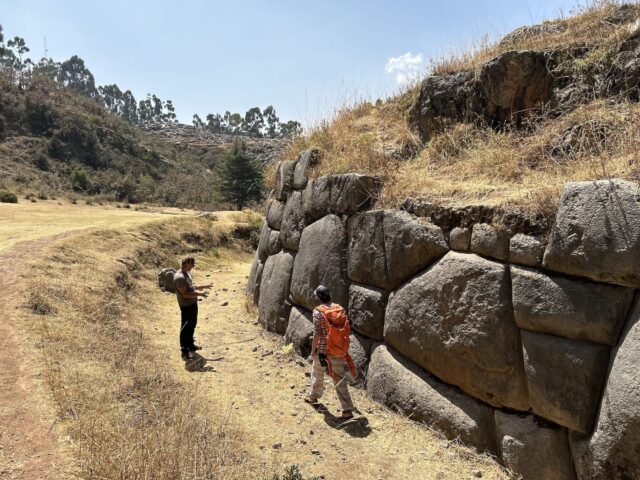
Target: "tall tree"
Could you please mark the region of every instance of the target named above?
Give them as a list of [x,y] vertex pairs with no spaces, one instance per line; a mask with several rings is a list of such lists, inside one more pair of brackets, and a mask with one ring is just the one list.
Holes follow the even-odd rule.
[[195,127],[199,129],[204,129],[205,127],[205,125],[201,118],[200,118],[198,114],[194,114],[193,117],[192,122],[194,126]]
[[264,119],[261,110],[257,107],[253,107],[246,112],[242,124],[242,133],[250,136],[257,137],[262,137],[262,130],[264,127]]
[[266,125],[266,129],[265,136],[269,138],[277,138],[279,131],[279,119],[273,106],[269,105],[264,110],[262,114]]
[[237,210],[241,210],[249,201],[253,200],[260,201],[263,178],[262,170],[259,162],[247,154],[245,143],[236,138],[230,150],[223,157],[218,170],[219,180],[217,187],[217,192],[221,200],[231,202]]
[[206,116],[207,124],[207,129],[215,133],[224,133],[226,128],[225,121],[220,114],[209,114]]
[[123,93],[120,89],[116,84],[99,86],[99,91],[105,106],[115,114],[122,116],[124,103]]
[[301,135],[303,130],[301,124],[296,121],[291,120],[285,123],[280,123],[279,129],[280,131],[280,137],[285,138],[292,138]]
[[136,100],[131,91],[128,90],[124,92],[123,96],[122,117],[129,122],[135,125],[139,123],[138,109]]
[[95,84],[95,80],[93,75],[85,65],[84,60],[75,55],[69,59],[62,63],[60,67],[60,80],[63,85],[89,97],[94,97],[98,94]]

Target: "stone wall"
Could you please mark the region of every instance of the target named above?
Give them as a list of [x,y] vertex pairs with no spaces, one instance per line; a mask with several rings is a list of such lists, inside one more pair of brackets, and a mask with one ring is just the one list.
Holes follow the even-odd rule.
[[347,308],[354,332],[352,344],[359,371],[357,380],[373,398],[479,450],[490,452],[525,479],[640,479],[640,300],[634,298],[640,283],[640,192],[636,184],[623,181],[569,183],[562,197],[555,223],[547,236],[517,233],[485,223],[466,224],[444,228],[403,210],[372,210],[381,185],[375,178],[352,174],[306,179],[316,153],[307,150],[294,162],[283,162],[278,170],[277,186],[267,208],[265,224],[246,291],[259,306],[260,320],[266,328],[284,334],[300,354],[308,356],[312,331],[310,312],[314,306],[312,291],[320,283],[331,287],[335,300]]

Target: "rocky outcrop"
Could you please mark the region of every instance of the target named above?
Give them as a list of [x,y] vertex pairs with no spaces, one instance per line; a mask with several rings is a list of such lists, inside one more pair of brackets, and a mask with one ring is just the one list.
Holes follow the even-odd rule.
[[379,344],[373,351],[366,382],[367,393],[375,400],[401,412],[416,421],[425,423],[441,432],[449,439],[459,438],[463,442],[481,452],[487,451],[495,454],[494,425],[493,412],[491,408],[442,383],[384,345]]
[[264,265],[260,287],[259,300],[258,304],[259,310],[259,321],[268,329],[281,334],[285,333],[290,316],[291,304],[289,300],[289,294],[292,270],[294,265],[294,256],[289,252],[282,252],[275,255],[269,256]]
[[613,351],[602,400],[593,432],[590,436],[582,437],[575,435],[572,444],[576,466],[580,479],[603,480],[632,480],[640,477],[640,312],[640,302],[636,301],[623,332],[618,346]]
[[604,181],[569,183],[565,188],[561,197],[556,221],[544,257],[543,264],[545,268],[568,274],[585,277],[593,280],[640,288],[640,223],[639,192],[637,183],[618,180]]
[[346,237],[343,225],[339,218],[334,215],[327,215],[326,217],[313,223],[304,229],[300,240],[299,251],[294,265],[291,286],[291,293],[294,303],[312,311],[316,305],[316,301],[313,296],[313,292],[318,285],[328,286],[331,290],[333,301],[344,306],[348,306],[348,285],[344,255],[346,244]]
[[442,229],[402,211],[383,211],[379,210],[361,213],[350,218],[348,228],[349,233],[348,264],[349,278],[354,281],[390,290],[395,288],[445,254],[448,249]]
[[507,413],[497,410],[495,414],[496,429],[498,445],[503,463],[506,468],[514,472],[524,480],[574,480],[575,477],[566,429],[537,418],[532,415],[517,415]]
[[563,277],[555,275],[546,275],[536,270],[512,266],[511,271],[514,307],[516,323],[522,329],[555,335],[571,339],[610,345],[615,345],[633,297],[633,290],[628,288]]
[[606,372],[610,348],[603,345],[579,342],[554,336],[522,331],[522,339],[525,368],[531,406],[534,413],[578,432],[589,433],[592,427],[600,398],[604,376]]
[[529,404],[522,362],[519,333],[513,317],[508,269],[503,265],[474,255],[451,252],[430,269],[414,278],[390,296],[386,313],[384,335],[385,342],[411,360],[446,382],[458,386],[464,391],[494,406],[528,410]]
[[349,289],[349,317],[353,330],[368,337],[379,341],[383,341],[383,334],[385,310],[386,304],[389,294],[387,291],[373,287],[353,283]]

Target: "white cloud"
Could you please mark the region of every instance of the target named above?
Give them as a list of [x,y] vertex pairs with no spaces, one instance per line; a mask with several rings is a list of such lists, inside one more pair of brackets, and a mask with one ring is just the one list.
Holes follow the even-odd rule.
[[425,63],[422,52],[415,55],[409,52],[408,52],[400,56],[389,58],[385,67],[385,71],[390,74],[395,74],[395,79],[397,84],[402,85],[410,82],[418,78],[424,69]]

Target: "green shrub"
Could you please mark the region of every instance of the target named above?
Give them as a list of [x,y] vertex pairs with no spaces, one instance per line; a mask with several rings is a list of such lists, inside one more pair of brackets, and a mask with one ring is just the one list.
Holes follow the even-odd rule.
[[13,193],[8,191],[2,190],[0,190],[0,202],[5,203],[15,203],[19,202],[17,196]]

